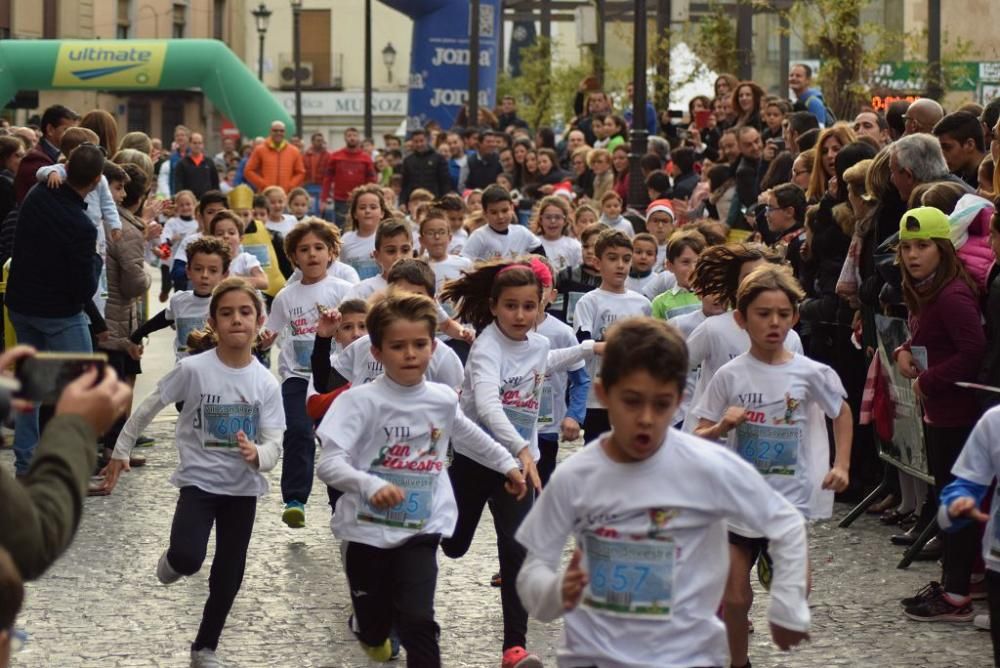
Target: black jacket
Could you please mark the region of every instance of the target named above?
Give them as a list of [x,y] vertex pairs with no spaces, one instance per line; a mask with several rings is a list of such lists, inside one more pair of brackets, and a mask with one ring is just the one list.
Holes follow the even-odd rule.
[[497,177],[502,173],[502,168],[497,154],[493,153],[484,156],[479,153],[475,153],[468,158],[468,175],[466,179],[466,187],[472,189],[482,189],[496,182]]
[[402,162],[402,187],[400,197],[400,202],[407,202],[412,191],[419,188],[427,189],[437,198],[451,191],[451,180],[447,160],[433,149],[429,148],[423,153],[412,152]]
[[214,161],[207,156],[203,156],[203,160],[199,165],[195,164],[190,155],[187,155],[178,162],[174,168],[174,193],[183,190],[189,190],[193,192],[196,198],[200,199],[206,191],[219,189],[219,177]]
[[35,188],[30,191],[20,207],[14,241],[13,258],[7,286],[6,305],[12,310],[24,315],[53,318],[71,317],[82,312],[97,290],[101,261],[96,252],[97,229],[85,212],[86,204],[81,196],[65,182],[59,189]]

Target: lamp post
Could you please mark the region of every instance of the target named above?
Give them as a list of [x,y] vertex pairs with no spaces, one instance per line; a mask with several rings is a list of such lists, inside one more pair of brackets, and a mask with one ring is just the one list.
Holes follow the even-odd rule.
[[392,82],[392,70],[396,56],[396,51],[390,41],[381,51],[383,63],[387,69],[387,81],[390,85]]
[[478,119],[479,58],[480,14],[480,0],[471,0],[470,7],[469,69],[469,76],[467,114],[467,127],[475,128],[479,126]]
[[364,115],[364,137],[370,139],[373,135],[372,98],[373,93],[372,72],[372,11],[371,0],[365,0],[364,13]]
[[262,3],[252,12],[259,38],[258,78],[263,82],[264,54],[265,35],[267,31],[270,17],[272,13],[266,5]]
[[301,78],[301,41],[300,24],[302,4],[303,0],[291,0],[291,4],[293,13],[293,40],[294,80],[295,115],[296,133],[299,136],[303,136],[302,99],[301,98],[302,87]]
[[629,178],[628,201],[629,205],[640,210],[644,210],[648,200],[648,196],[641,169],[640,162],[647,149],[647,121],[646,117],[647,89],[646,69],[647,65],[647,7],[646,0],[635,0],[634,17],[632,125],[630,132],[631,144],[629,158]]

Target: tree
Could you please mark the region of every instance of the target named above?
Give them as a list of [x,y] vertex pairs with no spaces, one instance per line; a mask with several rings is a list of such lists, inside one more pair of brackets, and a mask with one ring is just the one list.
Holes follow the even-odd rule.
[[517,100],[520,115],[533,128],[551,125],[558,119],[567,121],[574,116],[573,101],[579,82],[591,72],[585,65],[573,66],[554,62],[552,56],[554,43],[549,38],[539,37],[534,44],[522,50],[521,76],[511,77],[506,71],[500,74],[497,85],[497,99],[509,94]]

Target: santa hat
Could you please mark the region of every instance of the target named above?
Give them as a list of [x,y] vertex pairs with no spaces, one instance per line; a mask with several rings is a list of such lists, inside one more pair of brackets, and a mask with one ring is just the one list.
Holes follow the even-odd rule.
[[651,202],[647,208],[646,213],[647,220],[653,213],[660,212],[666,212],[674,221],[675,215],[670,200],[666,199],[659,199]]
[[561,196],[571,201],[574,199],[574,194],[572,188],[572,183],[569,181],[564,181],[559,183],[555,184],[552,194],[554,195]]

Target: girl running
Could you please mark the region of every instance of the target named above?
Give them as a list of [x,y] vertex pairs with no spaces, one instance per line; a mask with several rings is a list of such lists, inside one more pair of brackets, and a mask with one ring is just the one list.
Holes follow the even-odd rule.
[[576,267],[582,264],[582,250],[580,241],[569,235],[573,220],[572,211],[566,199],[557,195],[551,195],[543,198],[539,204],[537,217],[535,223],[535,231],[540,237],[546,256],[557,273],[569,267]]
[[191,646],[191,667],[206,668],[221,666],[215,651],[232,604],[241,586],[258,498],[267,493],[268,483],[262,473],[274,468],[280,455],[280,440],[285,421],[278,384],[271,374],[253,358],[252,351],[259,329],[264,321],[263,306],[255,290],[241,279],[230,279],[220,284],[211,297],[209,324],[218,341],[216,349],[184,359],[158,383],[158,388],[133,413],[118,439],[111,462],[102,472],[107,488],[114,488],[121,472],[129,470],[128,458],[138,435],[164,407],[173,402],[185,403],[175,430],[180,463],[171,480],[180,490],[168,547],[157,564],[156,576],[166,586],[199,571],[205,558],[212,527],[216,529],[216,549],[209,579],[209,593],[197,636]]
[[182,190],[174,196],[173,200],[176,215],[168,219],[163,227],[157,254],[160,260],[161,278],[161,291],[159,297],[160,302],[166,302],[169,297],[171,287],[170,268],[175,251],[184,239],[198,231],[199,225],[194,215],[197,202],[194,193],[188,190]]
[[245,229],[243,220],[231,211],[225,210],[215,215],[209,226],[209,235],[220,239],[227,244],[232,259],[229,268],[229,272],[232,276],[243,278],[256,289],[263,291],[268,290],[268,278],[264,273],[256,256],[244,251],[241,244]]

